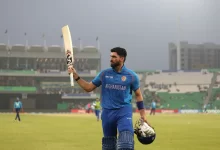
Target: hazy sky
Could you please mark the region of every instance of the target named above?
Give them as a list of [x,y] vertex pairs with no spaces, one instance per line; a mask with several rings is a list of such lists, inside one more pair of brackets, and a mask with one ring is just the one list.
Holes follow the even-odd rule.
[[[81,38],[84,46],[93,45],[97,45],[95,40],[98,35],[100,41],[100,45],[102,56],[102,68],[109,67],[109,51],[112,47],[119,46],[126,48],[128,52],[128,57],[126,63],[127,67],[137,70],[156,69],[168,69],[168,43],[177,41],[178,33],[181,40],[186,40],[190,43],[195,43],[212,42],[220,45],[220,0],[0,0],[0,43],[7,43],[7,38],[4,33],[7,28],[11,44],[25,44],[24,32],[27,32],[29,44],[43,44],[42,33],[46,33],[47,45],[62,45],[62,40],[60,39],[61,31],[61,27],[68,24],[72,33],[73,45],[79,46],[77,39]],[[180,29],[176,28],[179,20]]]

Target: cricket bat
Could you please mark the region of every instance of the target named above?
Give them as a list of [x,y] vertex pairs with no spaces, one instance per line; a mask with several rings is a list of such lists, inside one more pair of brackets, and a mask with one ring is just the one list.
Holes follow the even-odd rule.
[[[64,42],[64,46],[66,59],[67,67],[72,66],[73,66],[74,62],[74,58],[72,42],[71,34],[69,28],[69,26],[67,25],[63,27],[62,28],[62,33]],[[74,85],[73,75],[71,72],[70,77],[70,83],[73,88]]]

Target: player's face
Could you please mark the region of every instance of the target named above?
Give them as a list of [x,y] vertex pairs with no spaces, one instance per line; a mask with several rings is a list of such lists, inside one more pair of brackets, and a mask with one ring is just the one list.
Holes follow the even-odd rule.
[[119,56],[116,52],[111,52],[110,57],[111,55],[110,63],[112,68],[116,68],[116,67],[120,66],[123,61],[123,58]]

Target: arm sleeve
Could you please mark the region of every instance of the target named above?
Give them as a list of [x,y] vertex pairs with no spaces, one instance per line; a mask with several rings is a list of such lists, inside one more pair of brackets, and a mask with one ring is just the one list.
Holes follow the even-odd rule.
[[15,101],[14,103],[14,109],[15,107]]
[[24,107],[22,106],[22,102],[20,102],[20,108]]
[[133,75],[132,86],[132,90],[135,91],[140,87],[140,84],[138,75],[135,73]]
[[100,72],[92,81],[93,84],[97,87],[99,87],[102,83],[102,76],[104,72]]

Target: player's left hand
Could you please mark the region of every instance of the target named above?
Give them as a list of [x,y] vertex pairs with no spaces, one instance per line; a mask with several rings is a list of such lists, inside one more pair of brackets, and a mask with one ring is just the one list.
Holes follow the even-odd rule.
[[145,116],[140,118],[145,122],[151,127],[153,128],[149,122],[147,120]]
[[134,133],[138,136],[142,137],[151,136],[155,134],[155,132],[154,128],[149,125],[148,123],[141,118],[140,119],[136,121],[134,129]]

